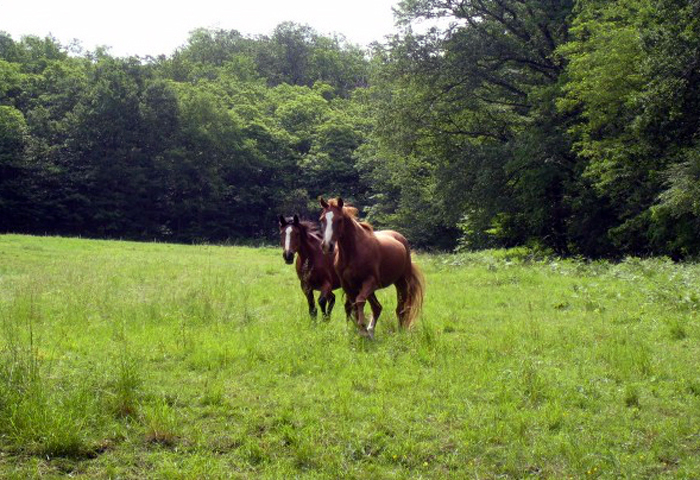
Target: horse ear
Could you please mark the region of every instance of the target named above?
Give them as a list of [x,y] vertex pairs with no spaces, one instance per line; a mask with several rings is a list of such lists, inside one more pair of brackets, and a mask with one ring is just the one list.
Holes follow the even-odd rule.
[[337,201],[338,208],[342,209],[344,204],[344,203],[341,197],[339,197],[338,196]]
[[281,215],[279,215],[279,219],[278,217],[280,227],[285,226],[287,222],[286,222],[285,218]]
[[321,196],[318,197],[321,206],[325,209],[326,208],[329,206],[326,200]]
[[298,225],[300,222],[299,218],[297,214],[294,214],[293,219],[293,223],[296,225]]

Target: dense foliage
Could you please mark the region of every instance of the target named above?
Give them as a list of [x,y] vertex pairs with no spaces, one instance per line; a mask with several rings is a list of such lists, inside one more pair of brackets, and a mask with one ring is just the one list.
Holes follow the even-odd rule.
[[357,105],[350,100],[351,90],[367,83],[368,63],[361,51],[339,39],[321,37],[303,25],[281,24],[270,37],[246,38],[235,32],[199,30],[192,34],[187,45],[168,58],[115,58],[103,51],[72,56],[54,40],[26,37],[17,42],[6,36],[0,37],[0,169],[0,217],[5,231],[184,241],[260,238],[273,231],[277,213],[293,211],[306,212],[312,197],[341,193],[361,199],[362,187],[353,165],[353,153],[367,135],[368,121],[357,112]]
[[[459,227],[461,244],[468,247],[537,243],[561,253],[594,256],[664,254],[681,257],[700,253],[698,138],[700,131],[700,2],[633,0],[602,1],[468,0],[404,0],[401,4],[401,20],[440,18],[452,20],[448,29],[434,29],[425,35],[406,34],[398,37],[382,52],[383,68],[377,82],[377,131],[372,144],[378,168],[397,162],[405,163],[416,173],[391,183],[402,192],[392,198],[394,220],[426,235],[426,241],[437,242],[431,235]],[[418,198],[430,201],[420,212],[410,208]]]
[[[322,36],[305,26],[283,23],[269,36],[247,37],[233,31],[198,30],[175,54],[153,58],[115,58],[103,51],[75,54],[51,39],[0,37],[0,229],[10,231],[185,241],[257,238],[271,234],[276,214],[294,211],[310,216],[317,195],[341,195],[356,203],[373,224],[402,229],[417,246],[442,248],[539,245],[565,255],[606,256],[663,254],[681,258],[700,254],[700,3],[696,0],[567,0],[403,0],[396,9],[401,32],[367,53],[341,39]],[[412,32],[415,21],[437,18],[444,20],[425,34]]]

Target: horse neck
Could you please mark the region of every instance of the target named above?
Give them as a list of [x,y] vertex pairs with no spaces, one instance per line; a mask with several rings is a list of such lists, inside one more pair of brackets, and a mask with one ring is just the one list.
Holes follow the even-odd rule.
[[299,247],[299,256],[304,260],[309,259],[313,260],[321,250],[321,240],[306,232],[301,235],[301,239]]
[[338,240],[338,247],[340,251],[340,255],[343,259],[352,258],[356,253],[359,245],[368,238],[368,232],[354,219],[349,216],[346,220],[345,230],[342,236]]

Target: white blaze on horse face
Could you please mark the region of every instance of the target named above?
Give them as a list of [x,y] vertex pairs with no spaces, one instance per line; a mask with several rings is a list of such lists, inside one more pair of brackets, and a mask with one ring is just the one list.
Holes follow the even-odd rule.
[[332,221],[334,214],[333,212],[329,212],[325,214],[326,220],[326,226],[324,232],[324,237],[323,242],[328,245],[331,241],[333,233],[332,228]]
[[293,227],[289,226],[285,229],[286,235],[285,240],[285,244],[284,246],[285,252],[288,252],[290,247],[291,236],[292,228]]

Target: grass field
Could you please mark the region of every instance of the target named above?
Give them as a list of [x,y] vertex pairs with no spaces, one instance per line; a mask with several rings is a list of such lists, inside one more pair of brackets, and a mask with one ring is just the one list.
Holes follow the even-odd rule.
[[385,311],[378,323],[375,342],[360,338],[344,318],[340,301],[330,323],[309,320],[293,269],[282,262],[281,249],[131,243],[0,235],[0,479],[70,475],[77,478],[518,478],[696,477],[700,471],[700,266],[659,259],[631,259],[618,263],[534,259],[525,251],[493,251],[460,255],[416,255],[428,281],[424,313],[411,332],[397,331],[393,288],[380,292]]

